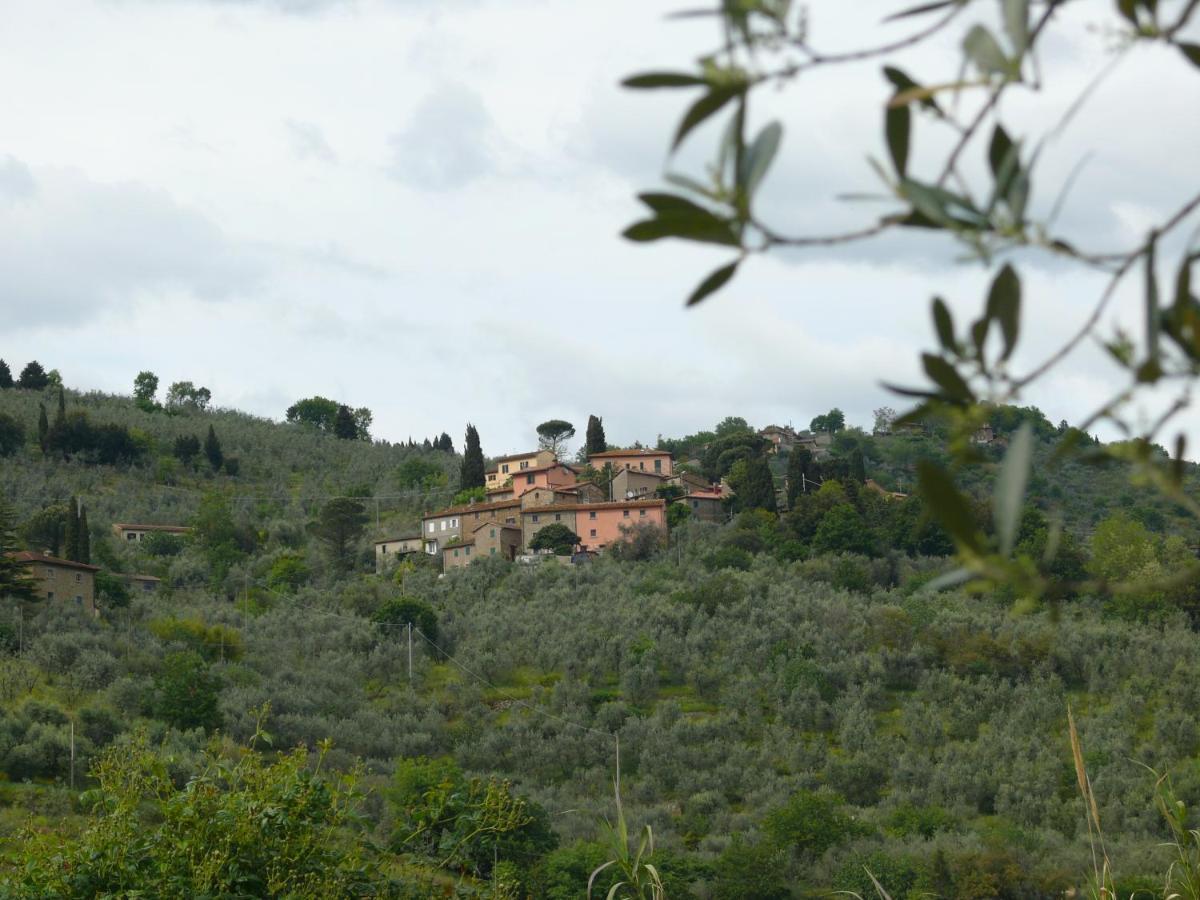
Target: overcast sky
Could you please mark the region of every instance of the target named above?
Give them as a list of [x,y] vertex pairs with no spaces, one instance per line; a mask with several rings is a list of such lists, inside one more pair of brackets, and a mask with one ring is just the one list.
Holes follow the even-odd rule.
[[[730,290],[686,313],[680,301],[702,275],[728,258],[718,250],[624,243],[617,235],[639,213],[633,192],[658,184],[683,94],[622,92],[616,82],[633,71],[685,65],[713,44],[711,21],[664,21],[665,12],[694,3],[621,0],[0,0],[0,304],[5,314],[0,353],[16,371],[31,357],[60,370],[70,387],[128,393],[138,370],[209,386],[217,404],[276,418],[297,398],[320,394],[375,411],[375,436],[395,441],[448,431],[460,445],[466,421],[475,422],[491,455],[528,447],[535,423],[556,416],[583,426],[589,412],[603,416],[610,442],[629,443],[705,429],[726,415],[799,426],[835,405],[868,428],[874,407],[899,404],[879,383],[915,381],[917,351],[932,345],[928,300],[938,292],[965,315],[978,313],[990,272],[926,235],[752,261]],[[1046,145],[1034,208],[1049,209],[1062,179],[1092,150],[1059,222],[1100,250],[1130,245],[1200,182],[1200,73],[1165,48],[1133,53],[1062,136]],[[764,207],[782,227],[802,232],[863,224],[881,210],[836,200],[839,193],[878,189],[865,156],[883,156],[879,108],[889,91],[875,65],[817,74],[764,104],[785,121],[788,137]],[[1047,91],[1006,102],[1005,114],[1046,123],[1105,65],[1110,2],[1069,5],[1070,33],[1046,47]],[[1081,320],[1103,282],[1035,255],[1025,264],[1028,338],[1018,363],[1039,360]],[[1054,420],[1083,418],[1118,382],[1099,352],[1089,346],[1028,396]],[[813,42],[836,50],[862,40],[848,29],[879,21],[895,2],[822,0],[811,4]],[[902,57],[914,76],[933,83],[956,75],[954,46],[941,45]],[[1138,326],[1135,297],[1127,292],[1106,321]],[[918,125],[917,155],[938,148]],[[872,30],[867,38],[899,35],[904,25]],[[702,156],[688,152],[676,164],[698,169]]]

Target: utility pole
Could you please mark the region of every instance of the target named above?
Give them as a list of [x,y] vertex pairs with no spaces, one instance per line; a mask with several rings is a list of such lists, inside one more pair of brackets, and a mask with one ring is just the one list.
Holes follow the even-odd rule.
[[75,788],[75,730],[73,716],[70,721],[70,788],[73,792]]
[[408,651],[408,677],[411,685],[413,679],[412,672],[412,632],[413,626],[411,622],[407,623]]

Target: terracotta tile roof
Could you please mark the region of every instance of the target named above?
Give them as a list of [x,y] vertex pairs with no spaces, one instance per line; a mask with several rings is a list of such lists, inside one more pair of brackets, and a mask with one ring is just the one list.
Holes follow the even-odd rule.
[[470,530],[474,533],[485,527],[498,527],[502,529],[506,529],[520,531],[520,527],[511,523],[504,523],[489,521],[484,521],[475,526]]
[[71,568],[94,572],[100,571],[100,567],[55,557],[45,554],[28,551],[18,551],[9,555],[19,563],[26,563],[30,564],[39,563],[53,566]]
[[422,540],[423,537],[421,533],[417,532],[397,537],[386,538],[374,541],[375,545],[405,541]]
[[442,549],[443,553],[466,546],[472,546],[476,543],[474,537],[460,540],[444,545]]
[[423,520],[434,518],[457,515],[468,512],[474,512],[489,511],[510,508],[519,508],[520,504],[519,500],[513,499],[488,503],[479,503],[455,506],[438,511],[424,514]]
[[589,459],[618,457],[625,456],[671,456],[669,451],[654,450],[645,448],[635,449],[625,450],[610,450],[597,453],[589,454]]
[[112,527],[118,529],[127,530],[150,531],[158,531],[180,533],[187,532],[191,530],[190,526],[142,524],[114,523]]
[[542,450],[533,450],[528,452],[512,454],[494,457],[490,457],[493,461],[497,463],[519,459],[534,457],[544,452],[549,452]]
[[561,512],[562,511],[584,511],[613,509],[611,510],[658,507],[665,509],[666,501],[661,499],[653,500],[624,500],[603,502],[556,504],[552,504],[544,506],[530,507],[522,511],[524,514]]

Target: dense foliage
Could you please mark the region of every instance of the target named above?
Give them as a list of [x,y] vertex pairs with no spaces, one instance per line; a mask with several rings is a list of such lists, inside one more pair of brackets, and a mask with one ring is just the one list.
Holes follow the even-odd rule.
[[[653,863],[670,897],[784,897],[869,888],[865,865],[896,895],[1049,897],[1083,882],[1090,854],[1063,726],[1068,702],[1075,708],[1111,856],[1128,884],[1165,872],[1164,823],[1153,804],[1154,779],[1131,759],[1169,773],[1185,804],[1200,802],[1199,733],[1192,723],[1200,656],[1189,619],[1200,605],[1186,590],[1117,599],[1080,596],[1014,617],[1011,595],[931,592],[951,544],[915,497],[894,496],[855,479],[856,454],[875,483],[904,487],[916,458],[945,451],[936,430],[875,436],[843,428],[825,459],[803,461],[816,483],[781,514],[748,509],[724,527],[681,519],[669,537],[645,528],[618,551],[584,565],[515,565],[488,558],[442,577],[423,555],[376,576],[367,544],[378,503],[385,531],[426,494],[388,504],[400,472],[416,461],[451,480],[461,465],[446,452],[381,446],[221,412],[170,416],[126,401],[72,395],[72,403],[145,435],[147,462],[112,466],[47,456],[27,443],[0,479],[17,506],[6,537],[62,535],[73,495],[90,515],[91,556],[108,570],[159,574],[163,588],[102,605],[100,619],[50,603],[0,604],[0,757],[0,829],[23,864],[0,868],[11,885],[81,896],[104,885],[230,889],[231,868],[196,869],[180,848],[228,840],[228,832],[199,825],[216,813],[239,836],[238,878],[279,879],[253,846],[323,846],[322,875],[352,891],[577,898],[594,870],[615,857],[600,821],[614,821],[612,781],[619,739],[623,809],[633,845],[646,824],[654,836]],[[1037,565],[1055,540],[1057,557],[1105,578],[1167,566],[1195,540],[1172,508],[1139,497],[1110,496],[1106,473],[1065,465],[1034,481],[1018,550]],[[257,744],[264,702],[275,747],[285,750],[334,738],[319,768],[332,779],[361,765],[362,802],[285,808],[289,825],[265,838],[240,817],[271,791],[337,790],[300,760],[212,750],[211,738]],[[210,424],[246,463],[236,479],[208,466],[160,479],[177,435],[206,433]],[[190,536],[155,535],[136,547],[115,540],[113,520],[190,523]],[[747,424],[730,419],[711,433],[725,448],[751,446]],[[104,842],[137,828],[138,854],[115,861]],[[76,786],[100,791],[67,816],[73,730]],[[38,396],[7,391],[4,412],[36,416]],[[989,521],[987,468],[975,487],[980,522]],[[259,773],[252,779],[213,773],[240,760]],[[767,470],[780,485],[793,460],[771,456]],[[120,790],[158,784],[150,807]],[[82,881],[65,887],[55,861],[69,860]],[[604,891],[619,878],[615,865],[597,876]],[[32,815],[53,832],[21,831]],[[342,512],[359,535],[337,533]]]

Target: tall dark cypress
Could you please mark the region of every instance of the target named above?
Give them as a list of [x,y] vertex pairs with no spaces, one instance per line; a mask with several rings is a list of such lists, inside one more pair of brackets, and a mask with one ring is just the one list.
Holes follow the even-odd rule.
[[214,428],[210,423],[204,445],[204,452],[214,472],[219,472],[224,461],[221,445],[215,433]]
[[476,429],[472,424],[468,424],[466,429],[464,457],[461,466],[461,489],[469,489],[485,486],[485,465],[478,433]]
[[774,484],[767,459],[764,454],[758,453],[747,458],[745,480],[739,491],[737,498],[738,506],[742,509],[761,509],[773,512],[776,511],[776,500]]
[[65,559],[78,561],[79,549],[79,527],[78,506],[76,497],[72,496],[68,502],[65,521],[65,535],[63,545],[63,555]]
[[865,463],[863,454],[860,448],[856,448],[851,452],[850,463],[851,476],[856,483],[861,484],[865,483],[866,479]]
[[349,407],[341,404],[337,410],[334,423],[334,435],[338,438],[348,440],[356,440],[359,435],[358,426]]
[[585,446],[587,455],[605,452],[607,448],[606,438],[602,423],[602,419],[594,415],[590,415],[588,420]]
[[14,380],[9,365],[2,359],[0,359],[0,389],[8,389],[14,387]]
[[79,511],[79,519],[77,527],[78,534],[78,538],[77,542],[78,550],[76,561],[90,565],[90,538],[86,507],[80,502]]
[[793,450],[789,457],[787,479],[788,477],[787,491],[789,508],[794,506],[797,498],[800,494],[813,490],[818,486],[813,483],[814,475],[812,467],[812,455],[809,449],[802,447]]

